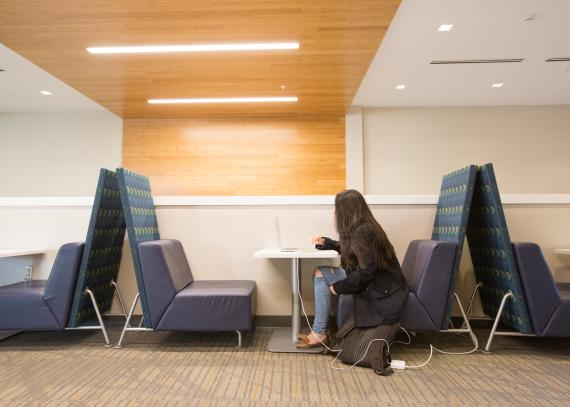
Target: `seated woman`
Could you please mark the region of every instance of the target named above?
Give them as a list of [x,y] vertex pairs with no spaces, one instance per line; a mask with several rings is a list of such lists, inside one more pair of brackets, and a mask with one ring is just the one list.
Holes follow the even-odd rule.
[[408,294],[408,287],[393,248],[384,231],[372,214],[363,196],[356,190],[347,190],[335,195],[335,219],[339,242],[326,237],[314,236],[312,240],[318,250],[337,250],[341,255],[341,267],[317,267],[314,271],[315,318],[311,334],[301,335],[296,345],[299,349],[318,347],[329,342],[328,324],[331,295],[354,294],[354,325],[361,328],[398,323]]

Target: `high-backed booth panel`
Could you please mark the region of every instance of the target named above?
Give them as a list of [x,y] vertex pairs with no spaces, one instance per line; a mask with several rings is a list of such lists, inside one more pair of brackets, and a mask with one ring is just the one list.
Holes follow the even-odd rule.
[[141,305],[145,327],[151,328],[149,316],[150,315],[144,281],[142,274],[139,252],[139,243],[152,240],[159,240],[160,238],[153,199],[149,180],[146,176],[128,170],[123,168],[118,168],[117,173],[123,210],[127,228],[130,246]]
[[96,311],[85,289],[89,289],[94,295],[97,301],[99,311],[103,313],[110,310],[116,287],[116,282],[120,264],[125,233],[125,225],[117,176],[114,171],[101,169],[86,239],[84,253],[79,271],[69,322],[69,326],[76,327],[86,320],[96,317]]
[[453,263],[451,276],[448,287],[447,294],[447,301],[442,323],[441,329],[447,329],[451,320],[451,315],[455,291],[459,274],[459,270],[467,226],[471,207],[477,167],[473,164],[445,175],[442,180],[432,235],[431,239],[437,241],[448,241],[456,243],[456,251]]
[[498,188],[492,164],[486,164],[478,168],[474,195],[467,233],[467,237],[475,273],[478,282],[482,284],[480,291],[480,295],[484,311],[491,316],[495,316],[498,312],[504,297],[508,292],[512,292],[512,301],[506,302],[500,320],[503,324],[512,328],[521,333],[533,333],[532,327],[529,319],[526,302],[515,261],[512,245],[509,234]]

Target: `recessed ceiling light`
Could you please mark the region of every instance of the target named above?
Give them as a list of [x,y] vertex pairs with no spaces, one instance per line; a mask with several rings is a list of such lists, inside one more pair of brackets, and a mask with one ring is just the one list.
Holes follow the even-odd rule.
[[147,53],[169,53],[192,52],[234,51],[254,51],[277,50],[282,50],[299,49],[300,46],[298,42],[284,42],[282,43],[255,43],[221,44],[187,45],[161,45],[139,46],[94,47],[86,48],[89,53],[96,54],[114,54]]
[[297,102],[299,97],[236,97],[234,98],[196,98],[174,99],[149,99],[147,103],[154,104],[201,104],[224,103],[257,103],[280,102]]
[[505,84],[503,83],[495,83],[491,85],[491,87],[496,88],[500,88]]
[[40,91],[41,94],[47,96],[53,95],[53,93],[49,91],[45,90]]
[[396,85],[395,88],[395,89],[400,90],[402,90],[406,88],[406,85],[404,84],[398,84],[400,85]]
[[453,24],[442,24],[438,29],[438,31],[442,32],[446,32],[450,31],[453,27]]

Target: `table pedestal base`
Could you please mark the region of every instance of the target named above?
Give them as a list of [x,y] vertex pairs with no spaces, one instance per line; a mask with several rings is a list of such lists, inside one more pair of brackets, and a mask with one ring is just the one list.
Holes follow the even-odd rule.
[[315,348],[309,349],[299,349],[295,347],[295,344],[292,340],[292,328],[274,328],[271,338],[268,345],[268,351],[278,353],[321,353],[323,349],[322,347]]

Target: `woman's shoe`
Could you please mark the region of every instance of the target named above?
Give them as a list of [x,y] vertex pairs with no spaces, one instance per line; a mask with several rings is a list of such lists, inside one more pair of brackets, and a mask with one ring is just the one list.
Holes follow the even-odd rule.
[[301,349],[309,349],[322,347],[323,345],[327,345],[327,347],[329,342],[329,338],[328,336],[319,342],[314,343],[310,343],[307,338],[301,340],[296,343],[296,348]]
[[[304,341],[307,337],[309,334],[302,333],[297,336],[297,337],[299,341]],[[325,335],[330,336],[330,330],[326,330],[325,333]]]

